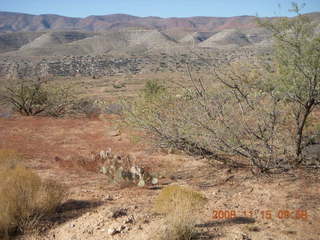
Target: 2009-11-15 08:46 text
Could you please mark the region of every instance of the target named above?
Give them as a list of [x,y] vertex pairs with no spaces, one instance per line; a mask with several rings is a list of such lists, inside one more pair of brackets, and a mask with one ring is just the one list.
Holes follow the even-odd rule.
[[304,220],[308,220],[309,215],[308,214],[307,210],[303,210],[299,209],[293,210],[284,209],[282,210],[273,210],[275,211],[269,210],[245,210],[241,211],[237,210],[214,210],[212,211],[212,215],[213,219],[217,220],[220,219],[230,219],[238,217],[260,218],[268,220],[271,220],[276,218],[279,219],[289,219]]

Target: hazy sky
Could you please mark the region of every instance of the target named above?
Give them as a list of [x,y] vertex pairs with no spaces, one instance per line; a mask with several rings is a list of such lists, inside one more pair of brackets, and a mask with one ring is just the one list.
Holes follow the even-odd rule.
[[[20,12],[34,14],[44,14],[48,13],[74,17],[83,17],[91,15],[103,15],[119,13],[129,14],[139,16],[181,17],[196,16],[218,16],[223,17],[245,15],[272,16],[291,16],[292,14],[288,13],[292,0],[0,0],[0,11]],[[320,0],[296,0],[295,3],[307,3],[302,12],[309,12],[320,11]],[[281,7],[279,8],[279,3]]]

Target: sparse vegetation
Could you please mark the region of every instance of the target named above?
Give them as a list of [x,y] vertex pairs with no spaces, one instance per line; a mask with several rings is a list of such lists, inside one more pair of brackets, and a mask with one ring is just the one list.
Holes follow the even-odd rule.
[[145,84],[145,85],[142,91],[145,98],[148,99],[156,97],[165,92],[165,87],[156,80],[148,80]]
[[188,72],[193,85],[191,89],[185,88],[180,98],[172,93],[158,94],[156,101],[145,101],[141,98],[136,101],[133,107],[129,109],[128,119],[136,125],[145,129],[154,134],[157,140],[166,146],[172,146],[190,153],[214,158],[234,164],[235,155],[238,163],[245,159],[249,160],[251,165],[263,171],[268,171],[272,169],[287,169],[297,165],[302,161],[301,154],[305,143],[303,142],[305,126],[309,117],[320,102],[320,63],[320,47],[319,34],[315,33],[313,25],[307,20],[305,16],[299,15],[299,10],[295,4],[294,8],[298,15],[295,19],[282,19],[276,23],[263,23],[268,29],[274,33],[276,54],[272,61],[263,61],[252,58],[248,59],[242,58],[233,61],[229,64],[213,66],[213,80],[211,85],[203,83],[200,79],[196,79]]
[[86,117],[91,118],[95,118],[99,117],[100,113],[101,113],[101,109],[98,105],[95,100],[91,99],[85,98],[84,99],[80,99],[73,104],[72,108],[75,112],[83,114],[85,114]]
[[134,184],[143,187],[147,184],[157,184],[158,180],[156,177],[152,176],[150,172],[143,168],[133,163],[132,159],[129,155],[123,156],[113,154],[110,149],[105,151],[101,151],[99,155],[96,155],[95,159],[101,162],[100,167],[100,172],[104,174],[109,178],[110,182],[118,184],[125,186],[129,186]]
[[157,198],[155,202],[155,211],[159,213],[165,214],[165,218],[163,226],[157,231],[153,239],[162,240],[168,239],[177,240],[189,240],[196,236],[197,232],[195,226],[199,216],[198,212],[204,207],[207,201],[206,197],[202,194],[193,190],[184,187],[173,185],[165,188],[161,191]]
[[113,88],[118,89],[124,88],[125,87],[125,83],[123,82],[118,81],[114,83],[113,84]]
[[40,177],[31,170],[23,166],[19,161],[22,157],[13,151],[2,149],[0,149],[0,177],[1,181],[0,186],[0,236],[4,236],[6,239],[11,233],[20,232],[35,231],[41,218],[55,210],[64,198],[65,194],[65,189],[60,185],[52,181],[41,180]]
[[202,208],[206,202],[206,197],[202,194],[186,187],[182,187],[177,185],[173,185],[167,187],[162,190],[156,199],[155,202],[154,208],[157,213],[165,214],[165,215],[169,214],[173,211],[178,208],[184,208],[184,210],[189,211],[198,210]]
[[295,127],[293,135],[295,140],[295,156],[298,162],[301,162],[301,156],[304,146],[303,140],[305,127],[310,115],[320,103],[320,34],[315,31],[315,26],[308,17],[300,14],[300,8],[298,4],[292,3],[292,11],[296,13],[296,17],[292,19],[284,18],[280,19],[276,25],[269,22],[261,22],[261,25],[265,27],[272,32],[275,42],[275,55],[274,59],[275,81],[271,81],[271,90],[280,99],[288,101],[291,108],[290,114],[294,116]]
[[77,240],[128,239],[132,240],[269,239],[319,239],[320,210],[319,206],[320,172],[320,11],[300,15],[298,6],[293,4],[297,17],[277,17],[257,19],[251,16],[224,18],[201,17],[164,19],[153,16],[143,18],[121,14],[109,16],[91,16],[84,19],[45,15],[35,17],[27,14],[0,12],[0,17],[4,22],[0,28],[0,240],[38,240],[42,239]]
[[48,82],[39,79],[35,81],[22,80],[9,82],[0,94],[0,103],[11,106],[13,109],[23,115],[30,116],[39,115],[39,114],[52,116],[57,117],[62,116],[67,113],[71,105],[74,98],[72,91],[70,86],[64,85],[56,85],[56,83]]

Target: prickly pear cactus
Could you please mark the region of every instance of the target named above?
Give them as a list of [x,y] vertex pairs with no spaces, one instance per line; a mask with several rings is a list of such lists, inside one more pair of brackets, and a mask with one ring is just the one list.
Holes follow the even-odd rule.
[[147,184],[154,184],[152,185],[158,184],[158,179],[152,175],[143,168],[133,164],[129,155],[122,156],[120,155],[116,155],[112,154],[110,147],[108,150],[99,152],[98,156],[102,163],[100,170],[101,173],[108,176],[113,183],[122,182],[132,182],[136,184],[140,187],[144,187]]

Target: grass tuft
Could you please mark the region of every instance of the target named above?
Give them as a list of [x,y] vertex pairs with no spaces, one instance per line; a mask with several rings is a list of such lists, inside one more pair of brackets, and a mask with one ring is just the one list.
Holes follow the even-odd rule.
[[0,214],[0,237],[8,238],[9,234],[18,232],[23,233],[35,230],[41,218],[54,211],[64,198],[65,194],[65,190],[61,185],[56,183],[53,181],[43,180],[35,173],[30,169],[27,168],[20,163],[21,157],[14,151],[1,149],[0,152]]
[[165,217],[162,226],[156,231],[152,237],[152,239],[163,240],[190,240],[194,238],[198,235],[195,225],[198,219],[200,210],[204,207],[207,201],[206,197],[202,194],[193,190],[188,188],[175,185],[173,185],[165,188],[161,191],[155,202],[154,210],[158,213],[165,214]]

